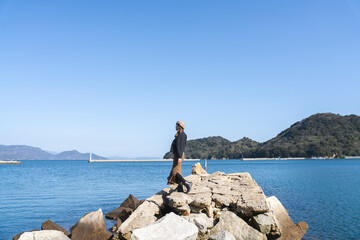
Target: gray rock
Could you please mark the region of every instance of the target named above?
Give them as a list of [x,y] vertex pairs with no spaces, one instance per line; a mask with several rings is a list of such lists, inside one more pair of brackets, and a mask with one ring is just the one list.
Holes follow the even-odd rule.
[[106,230],[105,222],[102,210],[100,208],[98,211],[92,212],[87,214],[83,217],[70,229],[71,231],[71,239],[74,240],[108,240],[112,235],[111,233]]
[[236,240],[235,238],[230,232],[226,231],[220,231],[222,232],[218,232],[214,234],[209,237],[209,240]]
[[123,222],[117,232],[123,234],[129,233],[135,229],[141,228],[149,225],[155,222],[156,222],[157,219],[155,215],[159,214],[160,210],[159,206],[153,202],[145,201]]
[[201,182],[202,178],[200,175],[191,175],[184,177],[185,179],[186,180],[193,183],[193,184],[197,184]]
[[184,217],[183,218],[190,222],[194,223],[197,227],[201,233],[205,234],[210,227],[211,229],[214,225],[213,220],[214,219],[207,217],[207,215],[203,213],[195,214],[194,213]]
[[[12,240],[18,240],[23,233],[24,233],[26,232],[22,232],[18,234],[13,237]],[[40,229],[35,229],[31,231],[26,231],[29,232],[40,231]]]
[[305,234],[308,228],[308,225],[304,222],[300,222],[296,224],[293,223],[287,211],[283,206],[279,200],[274,196],[267,198],[267,202],[269,203],[270,208],[274,215],[277,221],[277,222],[282,234],[279,239],[280,240],[300,240]]
[[130,240],[196,240],[198,233],[198,228],[194,224],[189,222],[184,219],[173,213],[170,213],[165,216],[153,224],[146,227],[134,230],[131,236]]
[[201,184],[202,185],[196,185],[192,187],[190,192],[187,194],[192,200],[191,199],[190,205],[201,207],[209,207],[211,204],[211,200],[212,192],[210,188]]
[[70,240],[63,232],[55,230],[41,230],[43,231],[26,232],[21,235],[19,239],[20,240]]
[[280,237],[281,233],[281,231],[278,224],[276,219],[273,213],[271,212],[267,212],[269,213],[260,214],[256,216],[253,217],[254,224],[256,228],[257,229],[262,233],[266,234],[267,235],[271,235],[272,238],[276,238]]
[[189,205],[193,200],[189,195],[181,192],[172,192],[171,194],[166,197],[166,198],[168,202],[169,207],[174,208],[180,207],[185,205]]
[[216,207],[220,208],[224,206],[226,206],[228,207],[233,204],[236,204],[238,200],[238,196],[231,195],[233,194],[233,192],[230,194],[219,194],[215,193],[212,195],[212,199],[214,202]]
[[226,211],[221,213],[219,221],[211,230],[210,234],[213,234],[217,232],[220,232],[224,230],[229,232],[233,234],[236,240],[267,240],[266,236],[255,229],[251,227],[243,220],[237,216],[237,215],[230,211]]
[[146,201],[155,203],[157,205],[161,208],[165,207],[164,206],[164,199],[168,194],[167,192],[163,191],[161,191],[161,192],[146,199]]
[[237,212],[239,212],[247,216],[251,216],[270,211],[269,210],[269,207],[267,201],[266,202],[266,197],[261,188],[254,180],[252,180],[245,183],[242,182],[243,186],[244,185],[240,195],[236,204],[237,208]]

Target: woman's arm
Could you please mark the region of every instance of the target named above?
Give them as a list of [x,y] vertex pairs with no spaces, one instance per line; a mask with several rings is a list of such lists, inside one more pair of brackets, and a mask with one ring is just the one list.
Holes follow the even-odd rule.
[[[178,137],[176,143],[178,158],[181,159],[183,154],[185,150],[186,140],[186,138],[184,133],[181,133]],[[181,160],[180,161],[181,163]]]

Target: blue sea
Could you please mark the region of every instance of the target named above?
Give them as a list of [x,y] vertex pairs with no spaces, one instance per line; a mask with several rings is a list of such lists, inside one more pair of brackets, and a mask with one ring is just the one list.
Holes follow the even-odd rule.
[[[85,161],[23,161],[23,165],[0,165],[0,240],[9,240],[17,233],[41,228],[41,224],[49,219],[68,229],[87,213],[101,208],[106,213],[118,207],[128,195],[132,194],[139,199],[144,199],[167,187],[166,182],[172,163],[168,162],[136,162],[108,163],[89,163]],[[360,190],[359,186],[360,178],[360,160],[299,160],[255,161],[225,160],[208,160],[207,165],[209,173],[220,171],[227,173],[242,172],[249,172],[256,181],[263,189],[267,196],[275,195],[282,203],[288,211],[294,222],[305,221],[310,225],[304,239],[360,239]],[[193,162],[183,162],[183,175],[190,175]],[[107,220],[107,228],[113,227],[113,221]]]

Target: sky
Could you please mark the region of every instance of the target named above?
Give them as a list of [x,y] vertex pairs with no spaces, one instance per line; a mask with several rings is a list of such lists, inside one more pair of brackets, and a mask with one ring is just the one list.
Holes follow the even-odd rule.
[[0,145],[29,145],[56,152],[76,149],[81,152],[92,152],[101,156],[146,157],[162,157],[169,149],[175,133],[175,124],[178,119],[185,121],[188,140],[212,136],[221,136],[232,141],[247,137],[260,142],[267,141],[296,122],[317,113],[328,112],[344,115],[353,114],[360,115],[360,0],[296,0],[216,1],[212,0],[96,1],[0,0]]

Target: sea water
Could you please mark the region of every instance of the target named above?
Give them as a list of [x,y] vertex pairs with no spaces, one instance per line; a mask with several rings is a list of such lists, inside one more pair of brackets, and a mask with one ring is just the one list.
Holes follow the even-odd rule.
[[[18,233],[35,229],[40,229],[42,223],[49,219],[63,227],[68,229],[87,213],[101,208],[105,214],[118,207],[128,195],[132,194],[139,199],[143,199],[153,195],[161,189],[166,187],[167,177],[172,166],[172,162],[131,162],[109,163],[89,163],[85,161],[23,161],[23,165],[0,165],[0,240],[8,240]],[[360,174],[360,160],[288,160],[266,161],[214,160],[207,160],[208,172],[222,171],[226,173],[243,172],[249,172],[256,181],[262,188],[267,196],[276,196],[282,203],[295,223],[301,221],[306,221],[310,227],[303,239],[359,239],[360,205],[359,190]],[[183,175],[190,175],[193,162],[183,162]],[[107,228],[113,227],[114,222],[107,220]],[[204,167],[204,160],[200,161]]]

